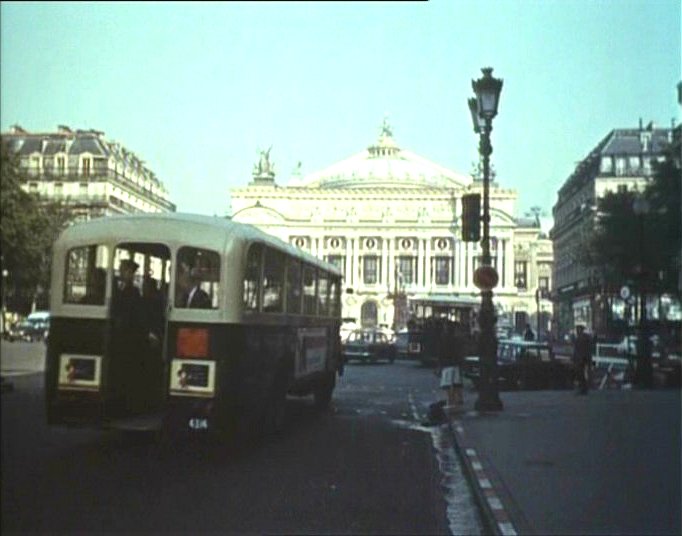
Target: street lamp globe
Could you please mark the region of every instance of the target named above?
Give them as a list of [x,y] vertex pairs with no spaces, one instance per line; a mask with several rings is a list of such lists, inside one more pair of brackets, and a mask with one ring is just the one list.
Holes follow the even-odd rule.
[[472,86],[476,97],[478,109],[478,116],[489,121],[493,119],[497,114],[499,99],[503,83],[502,79],[497,79],[492,76],[492,68],[488,67],[482,69],[483,77],[472,82]]

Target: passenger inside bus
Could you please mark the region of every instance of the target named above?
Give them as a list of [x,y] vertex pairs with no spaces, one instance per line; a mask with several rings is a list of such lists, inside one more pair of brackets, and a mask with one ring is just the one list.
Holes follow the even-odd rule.
[[190,272],[190,276],[191,288],[187,297],[185,307],[197,309],[210,309],[212,306],[209,296],[201,287],[203,280],[204,282],[203,271],[200,267],[193,267]]
[[148,274],[143,278],[142,295],[142,305],[144,312],[144,317],[148,325],[151,342],[156,343],[161,340],[164,329],[165,294],[158,288],[157,280]]
[[112,321],[112,356],[115,356],[114,366],[117,379],[114,383],[119,387],[125,407],[128,411],[136,410],[140,403],[142,368],[142,349],[145,345],[146,339],[146,332],[143,318],[142,303],[142,298],[138,289],[134,284],[135,273],[140,266],[131,259],[122,259],[119,265],[119,282],[114,288],[111,307]]
[[178,253],[178,262],[176,274],[176,285],[175,302],[177,307],[181,308],[204,309],[211,309],[217,306],[216,302],[219,278],[219,257],[217,253],[209,250],[187,247],[181,247]]
[[129,307],[132,305],[139,305],[138,301],[141,297],[138,289],[134,284],[135,273],[140,266],[134,261],[129,259],[125,259],[120,262],[119,269],[119,283],[114,290],[114,302],[119,307]]

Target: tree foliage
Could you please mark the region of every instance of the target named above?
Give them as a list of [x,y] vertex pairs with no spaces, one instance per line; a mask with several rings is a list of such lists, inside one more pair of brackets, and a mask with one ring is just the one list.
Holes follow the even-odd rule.
[[5,295],[15,307],[24,312],[28,309],[36,294],[49,289],[49,280],[52,245],[58,235],[71,219],[71,213],[64,204],[42,201],[35,195],[26,192],[20,187],[25,180],[20,169],[17,156],[10,151],[4,141],[1,145],[0,164],[1,179],[0,190],[0,243],[2,258],[2,269],[7,271]]
[[586,234],[579,256],[579,262],[595,270],[607,286],[616,287],[632,280],[643,284],[652,291],[663,292],[679,295],[678,279],[680,271],[682,222],[680,218],[681,188],[682,182],[679,161],[670,150],[664,161],[655,164],[655,173],[643,194],[649,207],[645,214],[635,214],[634,205],[638,193],[631,191],[609,193],[598,200],[595,229]]
[[667,292],[679,294],[679,279],[682,260],[682,177],[680,166],[680,160],[672,153],[664,161],[656,164],[656,174],[646,193],[650,205],[649,222],[649,232],[647,238],[648,252],[660,279],[660,283]]
[[584,265],[596,270],[601,280],[609,287],[619,286],[626,280],[633,277],[638,266],[640,259],[645,257],[639,246],[637,238],[641,228],[632,208],[635,196],[632,191],[614,193],[610,192],[598,200],[594,229],[585,229],[584,240],[577,259]]

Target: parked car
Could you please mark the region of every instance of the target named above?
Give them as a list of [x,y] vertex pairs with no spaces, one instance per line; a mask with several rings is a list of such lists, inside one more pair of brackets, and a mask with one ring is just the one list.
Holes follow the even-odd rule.
[[349,335],[354,331],[358,329],[358,326],[354,318],[343,318],[342,323],[340,327],[340,333],[341,341],[345,342]]
[[343,342],[342,347],[343,356],[345,361],[356,360],[375,362],[379,360],[386,360],[391,363],[394,362],[396,355],[395,345],[391,343],[387,335],[381,331],[376,329],[359,329],[350,333],[347,339]]
[[409,332],[405,329],[398,332],[395,337],[394,343],[396,358],[401,359],[408,359]]
[[11,342],[18,341],[31,342],[42,339],[42,331],[36,328],[35,324],[27,320],[23,320],[8,327],[4,334],[5,339]]
[[[498,388],[503,389],[566,389],[572,387],[574,375],[573,367],[570,361],[556,359],[549,344],[540,342],[511,339],[498,342],[497,362]],[[464,376],[470,379],[477,388],[480,377],[480,361],[478,356],[470,356],[465,358],[463,369]]]
[[27,321],[33,325],[34,331],[36,335],[36,340],[42,340],[46,338],[49,330],[50,324],[50,315],[49,311],[36,311],[28,315]]

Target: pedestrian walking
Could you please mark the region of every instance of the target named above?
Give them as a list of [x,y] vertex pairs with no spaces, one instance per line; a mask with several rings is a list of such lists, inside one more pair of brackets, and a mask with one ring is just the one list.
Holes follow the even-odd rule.
[[441,335],[439,365],[439,375],[441,379],[440,388],[446,391],[448,399],[448,407],[462,406],[463,402],[461,365],[462,357],[462,346],[457,336],[457,328],[456,323],[444,319],[441,324]]
[[524,334],[524,340],[528,341],[532,341],[535,340],[535,335],[531,327],[530,328],[530,324],[526,324],[526,328]]
[[592,342],[590,337],[585,332],[585,326],[581,325],[576,325],[576,337],[574,342],[573,357],[574,368],[578,384],[579,394],[588,394],[590,376],[592,363]]

